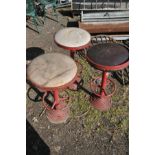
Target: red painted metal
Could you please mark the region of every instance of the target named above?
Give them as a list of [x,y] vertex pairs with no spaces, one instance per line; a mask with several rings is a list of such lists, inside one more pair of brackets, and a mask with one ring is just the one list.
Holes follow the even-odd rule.
[[44,107],[48,110],[50,110],[54,109],[57,105],[61,104],[61,102],[65,102],[63,101],[69,102],[69,96],[67,92],[67,97],[60,98],[59,95],[58,89],[57,91],[52,91],[54,92],[51,91],[53,95],[54,99],[53,103],[50,105],[46,103],[45,99],[47,96],[48,92],[45,92],[42,98],[42,102]]
[[[91,83],[91,88],[94,94],[97,96],[93,96],[91,99],[91,103],[93,106],[95,108],[101,111],[106,111],[110,109],[112,105],[111,97],[114,93],[116,89],[115,84],[112,80],[108,79],[107,74],[109,74],[106,71],[102,73],[102,78],[101,85],[96,86],[99,87],[100,87],[100,94],[96,93],[94,93],[96,91],[92,89],[93,88]],[[112,83],[113,87],[113,91],[109,94],[107,94],[105,90],[108,84],[107,84],[108,82],[106,81],[110,81]]]
[[[90,100],[93,107],[101,111],[105,111],[109,110],[112,105],[112,100],[111,98],[114,93],[116,89],[116,86],[114,82],[108,78],[108,71],[114,71],[121,70],[125,68],[129,65],[129,60],[126,61],[121,64],[113,66],[108,66],[99,64],[94,61],[87,55],[86,58],[91,65],[100,70],[103,71],[102,76],[101,84],[97,84],[94,82],[95,81],[101,77],[94,78],[96,79],[93,82],[92,80],[90,84],[91,89],[94,94],[95,95],[91,97],[91,100]],[[109,83],[111,83],[113,87],[113,89],[111,93],[109,94],[106,93],[106,90],[105,90]],[[124,46],[128,49],[129,48],[125,45],[122,46]]]
[[58,89],[57,89],[53,91],[53,95],[55,100],[53,104],[53,109],[55,105],[56,107],[59,103],[59,94]]
[[77,91],[78,87],[78,85],[77,85],[81,80],[80,76],[81,75],[77,76],[77,78],[75,82],[76,83],[71,84],[68,88],[71,90]]
[[[79,46],[79,47],[68,47],[68,46],[65,46],[58,43],[57,41],[54,39],[54,41],[59,47],[62,47],[64,49],[68,50],[73,52],[76,52],[77,50],[81,50],[85,48],[87,48],[91,46],[91,40],[88,43],[82,46]],[[55,37],[54,37],[55,38]]]
[[109,96],[103,96],[105,97],[102,96],[100,97],[92,97],[90,103],[91,101],[92,106],[96,109],[100,110],[101,111],[105,111],[109,110],[112,106],[112,104],[111,97]]
[[[103,71],[116,71],[121,70],[127,67],[128,67],[129,64],[129,60],[128,60],[125,62],[121,64],[113,66],[104,66],[96,63],[90,58],[86,55],[86,58],[88,62],[96,68]],[[123,44],[123,46],[127,48],[128,50],[128,47],[127,46]],[[121,43],[120,45],[122,45]]]
[[[69,82],[64,85],[57,87],[44,87],[37,84],[30,80],[33,86],[37,87],[38,88],[43,91],[49,91],[54,90],[52,91],[59,89],[63,90],[64,89],[71,85],[73,83],[74,83],[77,78],[78,74],[78,72],[73,79]],[[29,79],[28,75],[27,74],[27,79]]]
[[86,57],[88,61],[89,62],[96,68],[103,71],[114,71],[121,70],[127,67],[128,67],[129,63],[129,61],[127,61],[119,65],[113,66],[104,66],[96,63],[92,60],[86,56]]
[[46,115],[48,119],[51,123],[57,124],[61,123],[65,123],[69,117],[70,111],[70,109],[68,105],[64,103],[60,103],[62,104],[58,104],[55,109],[48,110],[47,108],[46,113]]
[[[106,77],[106,82],[103,82],[104,84],[107,83],[106,84],[103,88],[102,83],[101,84],[97,84],[97,82],[96,81],[101,79],[101,77],[96,77],[95,79],[90,82],[90,87],[92,91],[95,95],[95,96],[99,97],[103,97],[106,96],[110,97],[114,94],[116,90],[116,86],[114,81]],[[110,93],[108,93],[106,92],[106,88],[108,85],[108,84],[112,84],[112,89]],[[104,79],[100,80],[103,81],[103,80]]]
[[70,57],[74,59],[74,55],[75,53],[74,52],[76,51],[70,51]]
[[65,123],[68,118],[69,118],[70,110],[69,106],[65,103],[62,103],[63,101],[67,99],[68,98],[59,98],[59,92],[58,90],[54,90],[53,92],[54,100],[53,104],[50,106],[51,105],[47,105],[46,101],[45,103],[45,98],[47,94],[47,91],[44,95],[42,101],[43,99],[43,104],[46,109],[46,115],[49,121],[52,123],[58,124],[59,123]]
[[[121,70],[125,68],[129,65],[129,60],[128,60],[125,62],[119,65],[113,66],[106,66],[95,63],[94,61],[87,56],[86,57],[89,63],[95,67],[96,68],[102,71],[103,71],[102,76],[102,80],[100,85],[95,85],[94,87],[91,81],[91,88],[93,92],[96,95],[91,98],[91,104],[97,109],[101,111],[105,111],[109,109],[112,106],[111,97],[115,91],[116,89],[115,83],[107,77],[108,75],[108,71],[114,71]],[[105,88],[106,88],[108,84],[107,85],[108,79],[112,84],[114,89],[113,90],[110,94],[107,94],[105,90]],[[100,87],[100,94],[95,92],[97,87]],[[96,80],[98,77],[95,79]]]
[[101,90],[101,96],[105,96],[106,95],[104,91],[102,91],[106,88],[107,74],[106,72],[103,72],[102,77]]
[[[68,105],[64,103],[59,103],[65,100],[67,98],[61,98],[60,100],[59,95],[59,89],[64,89],[68,87],[73,84],[77,80],[78,74],[78,72],[73,79],[69,82],[66,84],[59,87],[43,87],[31,81],[32,85],[33,85],[39,89],[45,92],[43,98],[42,97],[42,102],[45,108],[46,108],[46,112],[48,120],[52,123],[58,124],[59,123],[63,123],[67,121],[65,120],[67,120],[69,116],[70,110]],[[51,91],[53,94],[54,98],[54,102],[51,106],[47,105],[46,101],[45,103],[45,98],[47,94],[48,91]],[[27,79],[29,79],[28,77],[27,75]]]

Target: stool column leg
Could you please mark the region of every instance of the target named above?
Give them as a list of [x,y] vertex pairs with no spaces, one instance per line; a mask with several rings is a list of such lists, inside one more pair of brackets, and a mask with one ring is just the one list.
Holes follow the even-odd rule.
[[54,99],[55,100],[53,106],[55,106],[59,104],[59,91],[57,89],[53,91]]
[[106,87],[107,76],[107,72],[105,70],[102,75],[101,89],[101,96],[105,96],[107,94],[105,94],[104,90]]

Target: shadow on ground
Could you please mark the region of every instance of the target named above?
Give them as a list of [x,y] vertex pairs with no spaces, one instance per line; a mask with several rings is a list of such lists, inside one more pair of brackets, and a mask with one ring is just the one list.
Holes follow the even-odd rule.
[[[38,89],[32,85],[32,83],[28,80],[26,80],[27,84],[30,86],[27,91],[27,95],[30,100],[34,102],[38,102],[42,101],[42,98],[44,94],[44,92],[42,92]],[[33,92],[33,97],[32,95]]]
[[45,53],[43,49],[38,47],[29,47],[31,48],[27,48],[26,51],[26,60],[32,60],[38,56],[44,54]]
[[71,11],[69,10],[59,10],[59,13],[63,16],[73,17],[73,15]]
[[78,22],[76,21],[68,21],[67,26],[68,27],[78,27]]
[[45,143],[40,137],[38,134],[27,120],[26,121],[26,154],[29,155],[50,155],[50,150],[49,148]]

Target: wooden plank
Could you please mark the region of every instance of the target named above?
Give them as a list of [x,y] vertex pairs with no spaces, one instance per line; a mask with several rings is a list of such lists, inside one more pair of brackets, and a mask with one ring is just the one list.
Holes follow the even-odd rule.
[[105,23],[101,22],[103,23],[93,22],[94,23],[89,22],[85,23],[87,22],[79,22],[79,27],[86,30],[91,33],[129,33],[129,22],[119,23],[118,22],[112,23]]

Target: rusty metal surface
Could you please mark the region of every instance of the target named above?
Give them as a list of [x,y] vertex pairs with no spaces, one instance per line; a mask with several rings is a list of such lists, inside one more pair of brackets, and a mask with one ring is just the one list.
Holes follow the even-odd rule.
[[51,123],[57,124],[61,123],[65,123],[69,117],[70,111],[70,109],[68,105],[64,103],[62,103],[58,105],[57,104],[56,109],[46,110],[46,115],[48,119]]
[[101,97],[103,95],[102,91],[103,93],[104,91],[104,97],[105,95],[109,97],[113,96],[113,94],[114,94],[116,90],[116,86],[115,82],[111,79],[107,78],[106,81],[106,87],[104,88],[102,88],[102,83],[101,85],[102,79],[101,77],[96,77],[92,79],[91,78],[90,84],[90,88],[93,93],[94,94],[99,97]]
[[100,97],[95,97],[91,98],[91,103],[94,108],[99,110],[102,111],[108,111],[112,106],[112,104],[111,97],[107,96],[102,97],[104,96]]
[[121,23],[115,22],[111,23],[107,23],[101,22],[103,23],[95,22],[79,22],[79,27],[86,30],[87,31],[91,33],[123,33],[128,34],[129,32],[129,22],[119,22]]

